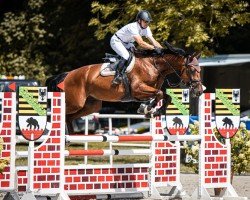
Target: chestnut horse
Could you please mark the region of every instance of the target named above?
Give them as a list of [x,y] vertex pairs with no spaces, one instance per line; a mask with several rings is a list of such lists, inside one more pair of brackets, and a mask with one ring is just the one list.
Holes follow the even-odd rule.
[[[163,105],[159,110],[152,113],[152,109],[161,99],[166,98],[166,94],[161,91],[161,87],[167,74],[173,74],[179,78],[181,84],[191,89],[191,94],[197,97],[201,95],[203,91],[200,75],[200,68],[197,55],[187,55],[184,50],[172,47],[170,44],[166,43],[167,48],[163,50],[162,55],[157,55],[152,51],[145,51],[145,54],[135,54],[135,63],[133,69],[126,75],[130,86],[130,96],[124,101],[140,101],[145,103],[138,111],[145,114],[149,113],[154,116],[159,115],[162,110],[166,105],[166,100]],[[100,76],[100,70],[102,64],[94,64],[79,68],[64,74],[56,77],[50,78],[45,82],[50,91],[59,79],[64,79],[64,88],[66,99],[66,119],[69,131],[72,120],[99,111],[102,106],[102,101],[116,102],[123,101],[126,93],[124,83],[115,86],[111,84],[114,76]]]

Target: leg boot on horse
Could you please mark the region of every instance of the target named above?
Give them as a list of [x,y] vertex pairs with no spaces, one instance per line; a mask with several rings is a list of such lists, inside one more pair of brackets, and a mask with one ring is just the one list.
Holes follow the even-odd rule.
[[125,71],[124,68],[125,68],[125,64],[127,60],[126,60],[123,58],[122,57],[118,64],[116,68],[116,73],[114,78],[112,82],[113,85],[118,85],[120,84],[122,80],[122,76]]

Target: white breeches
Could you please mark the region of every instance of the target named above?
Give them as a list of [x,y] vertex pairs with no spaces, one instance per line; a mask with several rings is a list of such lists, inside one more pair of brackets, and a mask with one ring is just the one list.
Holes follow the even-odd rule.
[[110,44],[112,48],[115,52],[126,60],[130,59],[129,58],[129,53],[127,49],[128,49],[134,46],[133,43],[124,44],[126,43],[124,43],[114,35],[111,37]]

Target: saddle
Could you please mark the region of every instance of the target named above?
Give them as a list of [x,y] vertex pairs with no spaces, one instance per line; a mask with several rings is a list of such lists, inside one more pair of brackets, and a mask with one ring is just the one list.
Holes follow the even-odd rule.
[[[120,58],[120,56],[107,53],[105,53],[105,58],[103,58],[104,62],[105,62],[101,67],[100,72],[101,76],[114,76],[116,72],[116,66],[118,65]],[[126,63],[126,71],[124,72],[128,73],[133,69],[135,62],[135,57],[134,55],[130,53],[130,56],[127,62]]]

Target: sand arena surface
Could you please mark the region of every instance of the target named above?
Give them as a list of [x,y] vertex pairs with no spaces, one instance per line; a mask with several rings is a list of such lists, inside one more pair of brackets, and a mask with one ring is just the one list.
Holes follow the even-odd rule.
[[[246,197],[250,200],[250,176],[234,176],[233,181],[233,186],[240,197]],[[181,181],[184,189],[189,196],[191,196],[194,190],[197,188],[198,184],[198,175],[196,174],[181,174]],[[159,190],[163,197],[163,200],[171,199],[174,200],[178,200],[181,198],[170,198],[165,195],[169,192],[169,190],[172,188],[168,187],[169,188],[164,187],[160,187]],[[209,190],[209,192],[212,196],[214,195],[214,191],[213,190]],[[3,193],[1,193],[0,196],[0,200],[3,200]],[[184,200],[188,200],[191,198],[186,197],[182,199]],[[128,200],[131,198],[127,198],[123,200]],[[215,200],[219,200],[219,198],[215,198]],[[146,198],[143,200],[147,200]]]
[[[248,197],[249,200],[250,198],[250,176],[234,176],[233,179],[233,184],[232,184],[237,193],[240,197]],[[196,174],[181,174],[181,182],[183,186],[184,189],[189,196],[191,196],[194,190],[197,188],[198,184],[198,175]],[[163,197],[166,192],[166,188],[162,187],[158,189],[161,191],[159,192],[163,195]],[[214,194],[214,190],[210,189],[209,192],[213,197]],[[164,197],[163,199],[169,199],[168,197]],[[169,187],[167,191],[171,190],[170,189]],[[191,199],[189,198],[183,198],[186,199]],[[180,198],[176,198],[174,199],[178,199]]]

